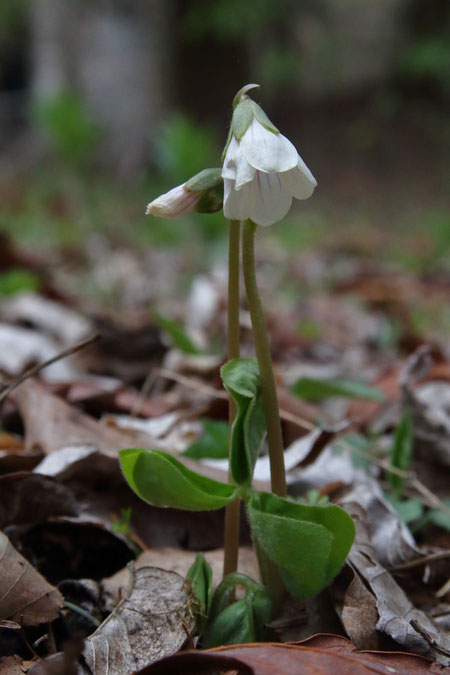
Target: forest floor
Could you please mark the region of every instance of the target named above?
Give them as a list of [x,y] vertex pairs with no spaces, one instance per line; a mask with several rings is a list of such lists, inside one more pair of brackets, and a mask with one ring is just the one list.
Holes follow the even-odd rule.
[[[193,513],[152,507],[139,500],[122,479],[117,451],[130,446],[164,449],[205,474],[227,480],[223,441],[229,405],[218,372],[226,357],[226,223],[220,214],[171,222],[144,220],[141,214],[160,183],[129,185],[119,191],[100,181],[91,186],[67,173],[56,186],[47,172],[29,190],[18,177],[9,182],[0,255],[0,370],[2,374],[0,456],[0,674],[102,672],[217,672],[299,672],[300,664],[314,666],[317,672],[371,672],[437,672],[450,663],[450,405],[449,212],[440,187],[421,188],[424,167],[414,167],[406,183],[398,179],[403,163],[382,167],[359,174],[357,167],[327,169],[323,160],[322,169],[329,193],[296,208],[285,223],[257,232],[258,275],[276,373],[290,494],[294,497],[325,498],[344,507],[357,521],[357,537],[346,565],[327,590],[306,603],[287,603],[273,623],[274,643],[215,651],[209,665],[190,652],[160,667],[155,660],[175,655],[195,628],[178,619],[184,576],[199,550],[212,563],[216,585],[220,581],[223,538],[223,512]],[[258,574],[244,517],[240,569],[253,577]],[[250,320],[242,291],[241,312],[242,356],[254,355]],[[203,438],[201,460],[187,459],[182,453]],[[262,457],[255,478],[265,487],[270,479]],[[411,455],[399,428],[411,436]],[[56,362],[40,370],[39,365],[59,354]],[[31,367],[35,369],[20,384],[17,379]],[[207,436],[213,419],[218,436]]]

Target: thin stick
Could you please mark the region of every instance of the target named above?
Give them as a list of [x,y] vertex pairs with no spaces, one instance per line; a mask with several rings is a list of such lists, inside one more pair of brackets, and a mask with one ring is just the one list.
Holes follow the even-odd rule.
[[71,347],[67,348],[51,358],[28,369],[13,382],[4,389],[0,394],[0,404],[22,383],[27,379],[36,375],[43,369],[64,358],[77,352],[96,341],[100,338],[100,335],[97,333]]
[[[240,354],[240,320],[239,264],[240,250],[240,221],[230,221],[229,240],[228,285],[228,316],[227,343],[228,359],[238,358]],[[224,557],[223,576],[236,571],[238,565],[239,543],[240,510],[241,506],[239,497],[228,504],[225,511]],[[236,404],[230,395],[229,400],[229,436],[231,449],[231,435],[232,425],[236,412]],[[231,483],[232,477],[229,468],[229,479]]]
[[[153,371],[156,376],[171,380],[188,388],[197,391],[202,394],[209,397],[218,399],[227,400],[228,396],[225,392],[200,382],[199,381],[168,369],[155,367]],[[280,409],[280,415],[281,419],[285,420],[305,429],[312,431],[318,428],[313,423],[297,415],[293,414],[286,410]]]
[[272,364],[268,336],[261,301],[257,287],[255,267],[254,246],[254,238],[256,226],[251,220],[244,222],[243,233],[243,266],[246,291],[253,329],[255,348],[259,366],[260,376],[267,430],[267,437],[268,441],[272,491],[276,494],[283,497],[287,494],[281,425],[275,381]]

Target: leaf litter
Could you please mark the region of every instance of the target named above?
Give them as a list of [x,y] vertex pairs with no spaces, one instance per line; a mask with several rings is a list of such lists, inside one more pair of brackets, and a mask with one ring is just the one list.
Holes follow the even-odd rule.
[[[447,630],[450,623],[450,565],[447,523],[449,445],[449,355],[444,336],[433,334],[433,340],[416,351],[405,345],[421,343],[410,327],[411,299],[433,294],[441,302],[443,285],[361,268],[346,250],[350,265],[330,265],[336,252],[327,251],[322,258],[304,253],[305,266],[293,264],[262,290],[269,300],[277,285],[293,281],[310,288],[303,303],[267,303],[282,415],[290,492],[301,499],[311,490],[349,509],[358,523],[358,537],[342,573],[323,594],[307,605],[295,604],[276,619],[278,638],[298,639],[331,629],[339,635],[310,638],[299,645],[267,644],[203,651],[177,653],[194,633],[194,610],[184,576],[197,548],[210,549],[216,584],[220,579],[222,527],[220,514],[188,514],[171,509],[162,513],[138,501],[125,487],[117,465],[117,451],[128,446],[161,448],[208,475],[225,481],[226,463],[216,459],[191,460],[182,453],[201,436],[205,421],[226,422],[227,407],[219,376],[225,332],[226,275],[221,267],[194,278],[186,303],[167,292],[167,276],[150,294],[157,308],[152,318],[144,306],[150,295],[122,276],[117,309],[107,312],[81,297],[68,305],[60,294],[24,293],[0,303],[0,344],[8,345],[0,362],[4,390],[31,366],[37,365],[98,331],[99,341],[25,380],[2,402],[1,421],[5,436],[0,451],[0,526],[8,557],[8,574],[1,575],[4,599],[0,627],[0,672],[81,672],[89,666],[94,675],[108,672],[212,672],[223,667],[260,674],[313,666],[320,672],[393,672],[438,672],[450,662]],[[393,466],[389,449],[404,410],[411,414],[413,452],[409,467]],[[13,605],[6,605],[18,559],[30,576],[25,588],[17,581]],[[402,477],[399,505],[389,499],[389,474],[395,471]],[[254,577],[255,561],[245,556],[248,533],[243,522],[242,568]],[[422,516],[406,524],[400,506],[414,501]],[[243,355],[252,355],[247,316],[242,308]],[[144,261],[139,252],[126,251],[128,267],[138,270]],[[264,483],[268,478],[264,446],[255,475]],[[275,246],[265,249],[265,260],[272,265],[285,254]],[[393,318],[404,327],[403,342],[390,333]],[[126,561],[137,555],[136,569],[128,581]],[[184,354],[179,347],[193,343],[202,354]],[[33,591],[31,616],[22,606]],[[97,558],[97,565],[87,564],[83,549]],[[322,292],[322,274],[331,290]],[[89,617],[102,621],[97,630]],[[163,330],[158,315],[168,319]],[[38,570],[47,570],[47,582]],[[70,632],[76,624],[82,633]]]

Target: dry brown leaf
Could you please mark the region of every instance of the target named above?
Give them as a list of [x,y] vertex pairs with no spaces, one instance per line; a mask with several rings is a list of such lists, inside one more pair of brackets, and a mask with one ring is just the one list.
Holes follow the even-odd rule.
[[430,348],[426,345],[421,345],[408,360],[400,377],[404,405],[411,411],[412,424],[414,432],[415,448],[419,455],[446,467],[450,466],[450,415],[448,411],[450,399],[450,383],[443,381],[430,382],[414,388],[417,381],[422,379],[429,374],[433,364]]
[[[117,458],[119,450],[130,447],[151,447],[171,452],[171,448],[163,447],[155,439],[136,429],[127,429],[100,422],[70,406],[64,400],[47,392],[45,388],[35,380],[27,380],[18,387],[13,396],[23,419],[25,430],[25,444],[27,448],[40,447],[46,455],[68,445],[93,445],[105,456]],[[181,461],[189,468],[220,481],[227,481],[227,473],[210,467],[203,466],[194,460],[182,457]]]
[[0,675],[23,675],[24,671],[22,667],[23,662],[21,658],[17,656],[9,656],[0,658]]
[[[175,572],[184,578],[196,557],[196,552],[173,547],[161,547],[142,552],[134,563],[136,570],[145,567],[158,567]],[[119,597],[123,597],[128,582],[129,574],[126,567],[109,578],[102,581],[102,590],[117,603]],[[239,548],[239,571],[253,578],[258,578],[259,574],[257,559],[253,547],[245,546]],[[221,581],[223,569],[223,549],[215,549],[204,553],[206,561],[211,565],[213,572],[213,581],[214,587]]]
[[353,579],[346,591],[344,599],[344,604],[341,618],[346,632],[357,649],[377,649],[378,643],[376,629],[378,618],[378,613],[376,607],[376,600],[374,596],[366,587],[355,570]]
[[51,477],[25,472],[19,472],[0,476],[0,529],[12,525],[17,526],[37,524],[55,516],[74,516],[78,514],[79,508],[71,491]]
[[188,593],[183,576],[158,568],[145,567],[137,570],[131,574],[131,583],[127,595],[95,632],[85,641],[84,656],[94,675],[119,675],[132,672],[165,656],[176,653],[182,646],[195,626],[194,609],[194,598]]
[[431,649],[429,643],[413,626],[412,622],[416,621],[425,630],[431,635],[439,648],[439,629],[425,613],[414,606],[392,576],[378,561],[365,525],[361,507],[357,504],[347,504],[346,509],[354,519],[356,526],[356,538],[349,555],[349,560],[352,565],[365,580],[376,598],[376,604],[379,617],[376,629],[385,633],[407,650],[429,656],[433,656],[446,665],[450,665],[450,660],[435,649]]
[[291,675],[303,673],[314,673],[314,675],[355,675],[376,674],[383,675],[412,675],[416,673],[443,673],[445,669],[439,665],[419,656],[398,652],[358,652],[348,640],[339,636],[331,635],[317,635],[298,644],[284,644],[260,643],[222,647],[206,651],[189,651],[166,658],[138,671],[137,675],[194,675],[234,669],[240,675]]
[[46,581],[32,566],[11,544],[7,536],[0,532],[0,618],[15,621],[23,625],[35,625],[46,622],[51,622],[58,616],[63,604],[63,598],[60,592]]

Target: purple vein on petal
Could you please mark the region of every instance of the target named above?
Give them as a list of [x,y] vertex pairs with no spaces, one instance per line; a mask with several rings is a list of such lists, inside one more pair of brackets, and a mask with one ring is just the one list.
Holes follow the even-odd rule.
[[260,171],[258,170],[256,171],[257,179],[258,189],[261,200],[264,201],[263,193],[261,185]]

